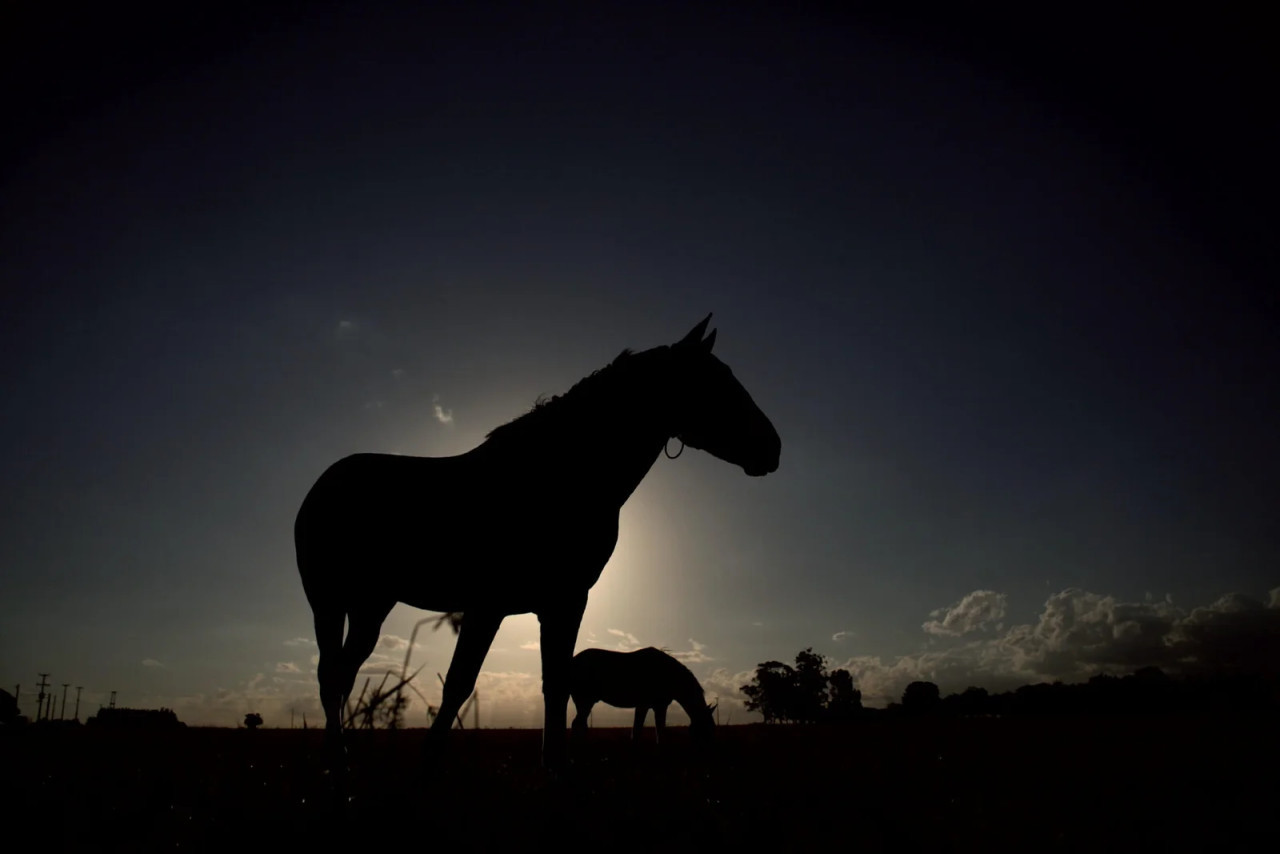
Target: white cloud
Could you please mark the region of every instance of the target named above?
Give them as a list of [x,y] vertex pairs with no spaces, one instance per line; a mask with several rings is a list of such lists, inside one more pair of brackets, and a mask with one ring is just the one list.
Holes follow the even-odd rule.
[[393,651],[402,651],[407,649],[409,644],[408,640],[394,635],[382,634],[377,645],[379,649]]
[[832,636],[832,640],[838,642],[842,641],[853,636],[853,632],[846,630],[842,630],[835,632]]
[[446,425],[452,424],[453,420],[453,414],[451,409],[446,409],[441,406],[439,402],[439,395],[433,396],[433,414],[435,419],[440,423]]
[[300,673],[302,672],[298,665],[293,662],[278,662],[276,666],[276,673]]
[[704,653],[705,645],[693,639],[688,639],[691,645],[691,649],[687,651],[668,651],[668,654],[687,665],[697,663],[703,663],[715,660]]
[[536,651],[540,651],[540,644],[538,640],[533,640],[520,644],[519,648],[523,650]]
[[[1229,668],[1274,670],[1280,662],[1280,588],[1270,591],[1266,602],[1238,593],[1225,595],[1212,604],[1186,612],[1174,605],[1170,598],[1133,603],[1071,587],[1048,597],[1035,623],[1014,625],[992,637],[955,642],[954,646],[886,659],[858,655],[834,666],[849,670],[869,705],[898,700],[909,681],[926,680],[938,684],[944,695],[974,685],[998,692],[1041,681],[1081,682],[1101,673],[1125,674],[1146,666],[1157,666],[1173,673]],[[931,635],[955,638],[1004,614],[1002,595],[998,609],[991,604],[965,607],[958,605],[931,612],[938,620],[923,624]]]
[[619,629],[609,628],[607,632],[621,639],[617,643],[617,647],[622,650],[627,650],[639,648],[640,644],[639,640],[632,634]]
[[309,638],[303,637],[298,637],[284,641],[284,645],[292,647],[315,646],[315,642]]
[[931,611],[930,616],[936,619],[925,622],[922,627],[927,633],[946,636],[959,636],[985,629],[1000,620],[1005,615],[1007,604],[1007,597],[1003,594],[988,590],[977,590],[966,595],[959,601],[947,607]]
[[750,683],[755,673],[754,669],[735,672],[721,666],[700,680],[708,702],[717,701],[722,722],[729,723],[735,715],[740,723],[744,722],[749,714],[745,708],[746,697],[741,690],[742,686]]
[[142,666],[152,668],[163,668],[166,666],[160,661],[152,658],[148,658],[141,661]]

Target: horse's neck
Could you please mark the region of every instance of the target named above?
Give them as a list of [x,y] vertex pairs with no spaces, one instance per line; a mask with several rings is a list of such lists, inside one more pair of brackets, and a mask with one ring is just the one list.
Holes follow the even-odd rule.
[[598,485],[621,507],[636,489],[655,463],[667,438],[654,431],[644,432],[636,429],[635,435],[625,437],[621,442],[611,443],[607,440],[598,442],[584,455],[581,475],[587,481]]
[[674,699],[685,711],[692,723],[708,715],[704,693],[700,690],[695,690],[690,687],[681,686],[675,693]]
[[671,668],[678,671],[673,681],[669,671],[667,678],[670,682],[673,699],[682,706],[692,721],[706,713],[705,697],[701,687],[693,676],[682,668]]
[[565,494],[576,493],[599,507],[602,502],[621,507],[651,469],[666,441],[661,428],[650,422],[633,422],[615,430],[597,430],[568,424],[564,430],[543,434],[551,438],[535,447],[526,444],[504,446],[494,452],[510,456],[512,467],[525,470],[527,476],[555,482]]

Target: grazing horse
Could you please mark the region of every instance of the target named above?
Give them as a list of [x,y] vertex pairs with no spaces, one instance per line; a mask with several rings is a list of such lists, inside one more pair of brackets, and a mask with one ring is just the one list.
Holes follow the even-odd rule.
[[598,701],[617,708],[635,708],[632,739],[639,740],[649,708],[654,710],[655,741],[660,744],[668,706],[674,701],[679,703],[690,718],[690,730],[695,739],[704,743],[709,742],[714,726],[714,706],[705,705],[703,689],[691,671],[674,657],[656,648],[650,647],[630,652],[623,652],[592,648],[581,651],[573,658],[570,673],[570,693],[577,711],[571,727],[578,738],[585,734],[591,709]]
[[489,433],[484,442],[462,455],[434,458],[359,453],[337,461],[322,474],[305,497],[295,520],[295,552],[303,586],[313,613],[319,655],[318,676],[332,770],[345,769],[341,711],[359,670],[378,642],[383,621],[398,601],[425,610],[463,613],[454,653],[445,679],[442,702],[427,739],[428,754],[443,746],[458,709],[473,690],[478,673],[504,616],[533,612],[539,619],[544,708],[543,765],[554,768],[564,759],[570,664],[588,594],[609,559],[617,541],[620,510],[672,437],[742,468],[749,476],[764,476],[778,469],[781,445],[779,434],[726,365],[711,353],[717,332],[705,336],[710,314],[677,343],[634,353],[628,350],[566,391]]

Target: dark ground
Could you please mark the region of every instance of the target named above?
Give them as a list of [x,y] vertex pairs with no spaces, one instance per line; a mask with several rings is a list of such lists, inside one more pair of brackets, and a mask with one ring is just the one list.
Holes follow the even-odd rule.
[[191,729],[149,733],[29,727],[0,733],[6,825],[36,832],[34,850],[254,850],[279,840],[294,850],[430,848],[485,850],[574,845],[587,850],[809,851],[1012,850],[1025,851],[1242,850],[1272,835],[1279,794],[1275,718],[1157,718],[906,720],[869,722],[837,728],[739,726],[720,729],[713,758],[696,759],[684,730],[675,730],[661,750],[648,743],[633,751],[627,730],[596,729],[570,777],[550,781],[538,767],[540,732],[525,730],[456,731],[447,770],[425,778],[416,765],[423,731],[361,733],[352,746],[352,801],[342,810],[328,795],[317,761],[320,731]]

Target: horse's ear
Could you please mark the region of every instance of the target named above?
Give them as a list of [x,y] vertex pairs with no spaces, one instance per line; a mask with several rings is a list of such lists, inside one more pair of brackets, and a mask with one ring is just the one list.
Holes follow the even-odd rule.
[[678,342],[676,346],[690,346],[702,342],[703,338],[712,315],[710,312],[702,321],[698,324],[683,338]]
[[706,352],[710,352],[715,342],[717,330],[713,329],[709,335],[701,342],[702,346]]

